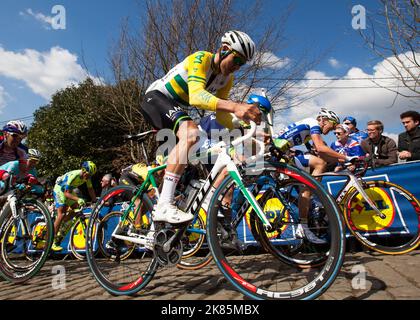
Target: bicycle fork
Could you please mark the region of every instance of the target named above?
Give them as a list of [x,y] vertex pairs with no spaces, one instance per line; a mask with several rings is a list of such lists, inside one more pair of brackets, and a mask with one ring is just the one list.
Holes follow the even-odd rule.
[[359,180],[354,176],[349,176],[350,180],[352,184],[356,189],[368,203],[372,209],[376,212],[376,216],[378,216],[382,219],[386,219],[386,215],[381,212],[376,206],[374,202],[372,201],[363,188],[363,187]]

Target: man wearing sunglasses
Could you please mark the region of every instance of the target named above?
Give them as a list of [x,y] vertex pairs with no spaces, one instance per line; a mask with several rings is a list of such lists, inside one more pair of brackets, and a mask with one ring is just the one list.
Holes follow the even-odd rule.
[[193,219],[193,215],[179,210],[174,203],[174,195],[176,186],[187,164],[188,152],[197,141],[200,133],[197,126],[187,112],[191,106],[210,111],[216,112],[217,121],[223,126],[229,129],[233,128],[231,113],[245,122],[253,121],[259,124],[261,120],[261,114],[258,108],[252,105],[228,100],[229,93],[233,85],[233,73],[239,70],[242,65],[253,59],[256,49],[253,41],[247,34],[239,31],[227,31],[221,39],[221,46],[215,54],[204,51],[194,53],[172,69],[162,78],[154,82],[148,89],[141,105],[140,110],[147,121],[156,129],[171,129],[177,138],[177,143],[168,156],[168,164],[159,201],[153,213],[153,220],[175,224],[187,222]]
[[[340,124],[336,126],[334,133],[337,139],[336,141],[331,143],[331,149],[341,154],[348,156],[354,156],[363,157],[365,154],[361,146],[357,141],[350,138],[350,128],[344,124]],[[334,170],[335,172],[340,171],[344,169],[343,165],[341,163],[337,163],[337,165]],[[355,169],[354,165],[348,168],[351,172]]]
[[[3,127],[4,139],[0,144],[0,166],[8,162],[18,160],[20,164],[25,166],[27,155],[25,150],[21,144],[22,140],[27,136],[28,130],[26,125],[22,121],[16,120],[18,121],[10,121]],[[26,169],[22,166],[21,166],[21,169]]]
[[[18,120],[14,121],[10,121],[4,126],[2,131],[4,135],[3,139],[0,143],[0,167],[10,162],[14,161],[18,161],[19,167],[19,171],[24,175],[27,171],[27,154],[21,143],[22,141],[27,135],[28,130],[26,125],[21,121]],[[6,196],[0,196],[0,209],[6,200]]]

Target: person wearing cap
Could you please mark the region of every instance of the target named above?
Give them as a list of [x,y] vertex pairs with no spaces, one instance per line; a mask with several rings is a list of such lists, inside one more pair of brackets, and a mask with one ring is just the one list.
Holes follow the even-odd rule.
[[192,106],[205,110],[216,112],[217,119],[220,124],[230,129],[234,127],[231,113],[244,122],[255,121],[258,125],[261,121],[261,113],[259,109],[252,105],[229,100],[229,94],[233,85],[233,74],[248,62],[253,60],[256,49],[254,42],[246,33],[235,30],[226,32],[222,37],[220,46],[216,53],[212,53],[205,51],[199,51],[192,54],[170,70],[164,77],[155,81],[146,91],[140,110],[145,119],[156,129],[171,129],[178,139],[176,146],[169,154],[161,193],[158,202],[152,214],[154,221],[167,222],[171,224],[177,224],[191,221],[193,217],[192,213],[184,212],[175,206],[175,189],[187,165],[187,158],[189,151],[195,144],[199,135],[199,129],[187,112],[188,108]]
[[[363,157],[365,154],[361,146],[357,141],[352,139],[349,137],[350,133],[350,127],[344,124],[340,124],[336,126],[334,133],[337,139],[336,141],[331,143],[331,149],[341,154],[348,156],[354,156]],[[345,169],[341,163],[337,163],[337,165],[334,170],[335,172]],[[353,164],[352,166],[347,168],[352,172],[355,168]]]
[[357,141],[360,145],[361,143],[361,141],[367,138],[368,138],[368,134],[366,132],[362,131],[357,128],[357,122],[355,118],[350,116],[348,116],[344,118],[343,123],[344,125],[348,126],[350,130],[349,135],[350,138]]

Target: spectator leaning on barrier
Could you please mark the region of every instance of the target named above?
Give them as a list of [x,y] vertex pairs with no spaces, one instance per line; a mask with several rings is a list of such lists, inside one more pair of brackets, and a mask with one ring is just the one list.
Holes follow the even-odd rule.
[[355,118],[350,116],[344,117],[343,124],[349,127],[349,137],[354,140],[355,140],[360,144],[362,140],[368,138],[368,134],[364,131],[360,131],[357,127],[357,122]]
[[366,154],[366,158],[372,166],[383,166],[392,164],[398,162],[397,155],[397,147],[395,142],[390,138],[386,136],[382,135],[384,128],[382,122],[377,120],[367,122],[367,126],[368,138],[362,141],[361,145],[363,150]]
[[402,123],[405,127],[406,131],[400,134],[398,138],[398,144],[399,158],[402,160],[412,161],[416,160],[420,160],[420,114],[415,111],[408,111],[401,114],[400,116]]
[[[360,157],[365,155],[365,153],[357,140],[354,140],[349,137],[350,129],[346,124],[340,124],[336,126],[334,133],[337,139],[337,141],[331,143],[331,149],[341,154],[348,156],[358,156]],[[345,169],[341,163],[337,163],[336,167],[334,169],[336,172]],[[356,168],[352,166],[348,169],[352,171]]]
[[110,189],[115,186],[117,185],[115,178],[113,178],[112,174],[110,174],[108,173],[103,176],[101,180],[101,197]]

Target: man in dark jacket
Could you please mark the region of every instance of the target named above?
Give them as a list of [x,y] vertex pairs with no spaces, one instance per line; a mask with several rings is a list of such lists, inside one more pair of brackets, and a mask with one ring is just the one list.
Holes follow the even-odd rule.
[[367,130],[368,134],[368,138],[362,141],[361,145],[366,155],[367,160],[370,161],[372,166],[383,166],[392,164],[398,162],[397,155],[397,148],[396,144],[393,140],[386,136],[382,135],[384,128],[382,122],[377,120],[373,120],[368,122]]
[[401,120],[406,130],[406,132],[401,133],[398,138],[398,144],[399,158],[402,160],[412,161],[416,160],[420,160],[420,130],[419,126],[420,122],[420,114],[415,111],[407,111],[400,115]]

